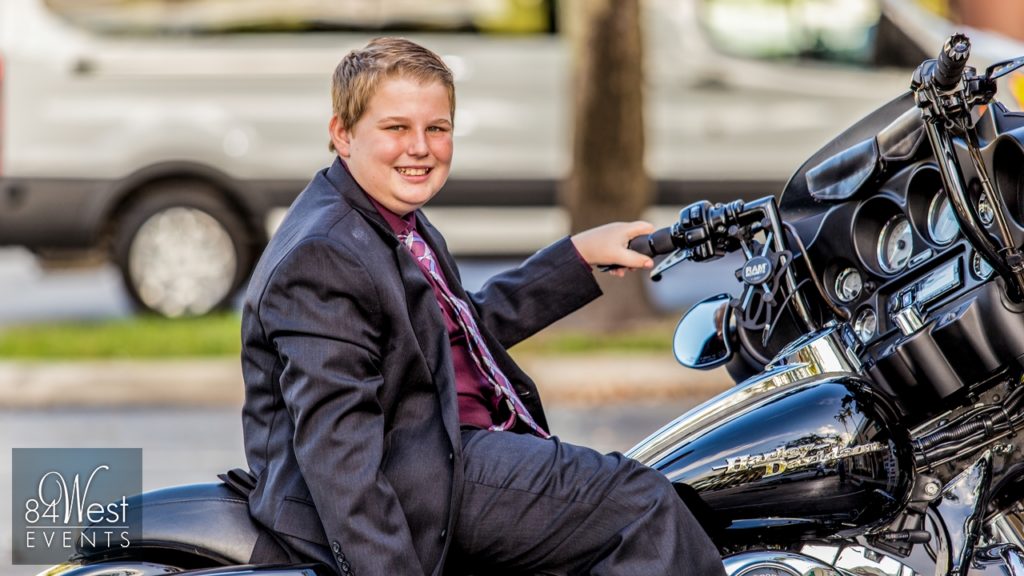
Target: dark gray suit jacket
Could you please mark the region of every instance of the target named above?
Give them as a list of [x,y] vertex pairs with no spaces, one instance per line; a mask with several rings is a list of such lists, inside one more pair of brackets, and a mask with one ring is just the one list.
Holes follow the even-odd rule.
[[[332,167],[318,173],[294,203],[255,269],[244,302],[242,322],[242,363],[246,392],[243,414],[245,447],[249,466],[258,483],[250,498],[251,514],[303,555],[325,562],[344,574],[393,576],[441,574],[462,492],[461,448],[456,394],[448,336],[433,290],[416,263],[341,164],[337,160]],[[504,350],[600,295],[600,289],[566,238],[532,256],[522,266],[494,277],[478,293],[463,293],[454,263],[439,232],[417,211],[418,229],[433,249],[453,291],[472,305],[489,349],[539,424],[548,426],[534,385]]]

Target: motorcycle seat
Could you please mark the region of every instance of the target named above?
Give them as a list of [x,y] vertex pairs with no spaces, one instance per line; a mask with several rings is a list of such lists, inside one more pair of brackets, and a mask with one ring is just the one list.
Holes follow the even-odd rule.
[[[129,526],[136,526],[141,518],[142,536],[130,538],[130,546],[126,549],[121,548],[122,540],[118,538],[81,538],[76,542],[78,555],[84,559],[121,557],[142,555],[146,557],[184,554],[210,560],[218,564],[247,564],[263,530],[250,518],[247,499],[222,483],[204,483],[171,487],[145,493],[127,498]],[[102,524],[90,526],[85,532],[102,529]]]

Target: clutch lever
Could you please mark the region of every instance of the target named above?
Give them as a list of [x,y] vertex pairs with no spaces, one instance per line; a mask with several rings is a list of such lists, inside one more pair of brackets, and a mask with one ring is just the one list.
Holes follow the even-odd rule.
[[1001,61],[990,66],[986,69],[984,77],[986,81],[994,81],[1024,66],[1024,57],[1019,57],[1013,59]]

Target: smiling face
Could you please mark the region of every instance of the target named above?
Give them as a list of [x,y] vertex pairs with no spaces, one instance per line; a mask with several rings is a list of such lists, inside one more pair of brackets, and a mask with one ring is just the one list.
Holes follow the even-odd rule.
[[344,127],[336,114],[330,121],[331,140],[340,157],[344,159],[356,182],[379,203],[401,217],[422,206],[438,192],[448,177],[453,152],[451,108],[448,89],[441,82],[422,83],[414,79],[399,76],[381,81],[361,117],[349,128]]

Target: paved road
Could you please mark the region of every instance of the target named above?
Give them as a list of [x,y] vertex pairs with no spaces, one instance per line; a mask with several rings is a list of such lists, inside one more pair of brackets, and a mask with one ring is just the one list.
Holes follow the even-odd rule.
[[[114,266],[107,264],[83,268],[43,269],[31,254],[22,249],[0,248],[0,326],[41,321],[82,320],[123,317],[131,313],[131,304],[121,283],[120,274]],[[704,297],[725,291],[734,291],[739,287],[732,274],[740,264],[736,255],[715,262],[700,264],[684,263],[669,271],[660,283],[649,283],[653,300],[660,309],[667,311],[682,310]],[[460,263],[465,285],[471,290],[479,288],[492,274],[516,265],[516,260],[481,261],[465,260]],[[692,274],[696,266],[700,266],[700,275]]]
[[[10,565],[11,491],[10,449],[16,447],[139,447],[143,448],[144,488],[148,490],[176,484],[212,481],[217,473],[244,465],[239,413],[237,408],[123,411],[108,409],[86,410],[0,412],[0,576],[26,576],[37,573],[41,567]],[[603,451],[624,451],[692,406],[693,401],[678,400],[669,403],[620,405],[615,407],[585,408],[553,405],[547,410],[552,428],[565,441],[588,445]]]

